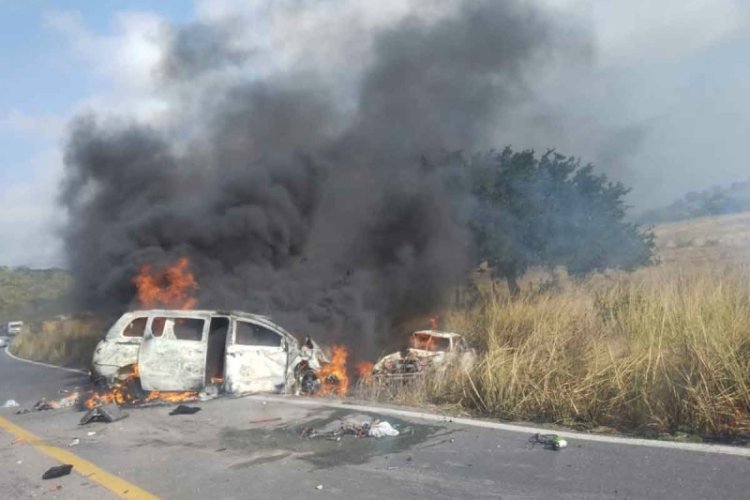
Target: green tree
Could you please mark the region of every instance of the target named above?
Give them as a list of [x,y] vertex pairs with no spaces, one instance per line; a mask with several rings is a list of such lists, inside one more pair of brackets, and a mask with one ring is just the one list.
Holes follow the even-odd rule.
[[472,156],[467,162],[471,187],[476,203],[471,220],[478,260],[487,260],[492,269],[493,278],[505,278],[512,293],[518,292],[517,279],[532,265],[550,267],[565,266],[571,274],[581,274],[608,268],[631,269],[651,262],[654,243],[653,234],[625,220],[627,206],[623,199],[629,190],[619,182],[611,182],[603,175],[596,175],[592,165],[581,166],[580,160],[550,151],[538,158],[530,150],[517,152],[507,148],[500,152],[494,150]]

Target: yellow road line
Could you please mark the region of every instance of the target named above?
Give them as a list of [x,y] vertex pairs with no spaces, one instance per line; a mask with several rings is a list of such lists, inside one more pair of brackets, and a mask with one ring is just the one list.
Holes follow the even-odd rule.
[[30,432],[0,416],[0,427],[31,445],[41,452],[64,464],[72,464],[74,471],[91,480],[100,484],[121,498],[132,499],[158,499],[158,497],[113,474],[107,472],[92,463],[69,452],[45,442]]

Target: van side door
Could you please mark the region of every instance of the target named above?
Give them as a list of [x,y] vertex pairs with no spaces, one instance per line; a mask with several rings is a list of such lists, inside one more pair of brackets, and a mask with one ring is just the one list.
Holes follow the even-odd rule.
[[253,392],[282,391],[285,385],[288,353],[288,339],[283,335],[264,325],[246,319],[236,318],[232,323],[232,329],[230,338],[227,348],[225,390],[230,393],[239,394]]
[[186,311],[185,315],[181,315],[155,312],[149,319],[139,353],[139,368],[141,384],[145,390],[162,391],[199,391],[204,387],[205,363],[207,348],[207,332],[210,315]]

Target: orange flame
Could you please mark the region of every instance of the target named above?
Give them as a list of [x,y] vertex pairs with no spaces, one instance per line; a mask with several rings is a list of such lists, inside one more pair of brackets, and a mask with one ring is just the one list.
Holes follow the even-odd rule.
[[430,335],[416,333],[412,334],[409,340],[409,346],[412,348],[422,350],[434,351],[438,350],[437,347],[436,338]]
[[365,382],[369,382],[372,376],[374,365],[372,362],[366,361],[360,361],[355,365],[355,369],[357,373],[359,379]]
[[346,368],[346,361],[349,354],[347,348],[341,345],[333,345],[332,350],[332,358],[331,362],[323,366],[316,374],[321,383],[321,388],[318,394],[324,396],[335,394],[339,396],[345,396],[348,391],[349,381]]
[[176,262],[160,272],[152,272],[151,266],[147,264],[142,266],[138,275],[132,279],[137,288],[137,296],[142,308],[149,308],[165,307],[179,309],[192,309],[198,304],[195,295],[197,283],[190,269],[190,262],[188,258],[180,258]]
[[198,399],[198,393],[190,391],[181,392],[139,391],[143,394],[139,394],[135,387],[141,387],[136,383],[139,378],[139,369],[137,364],[133,366],[131,371],[124,379],[116,381],[112,386],[105,390],[92,392],[83,402],[84,408],[90,410],[96,407],[114,403],[120,405],[131,405],[142,404],[157,401],[172,403],[176,403]]

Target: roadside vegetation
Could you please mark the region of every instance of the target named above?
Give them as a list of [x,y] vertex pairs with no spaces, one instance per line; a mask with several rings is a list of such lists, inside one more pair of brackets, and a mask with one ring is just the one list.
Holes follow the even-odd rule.
[[495,287],[481,290],[474,305],[448,313],[447,328],[467,333],[479,354],[477,362],[471,371],[449,370],[432,374],[418,383],[395,390],[369,389],[371,397],[394,397],[402,402],[438,404],[484,417],[552,423],[597,431],[612,429],[654,437],[663,434],[696,434],[709,439],[732,440],[750,436],[750,268],[739,265],[719,266],[660,266],[631,273],[604,274],[577,281],[561,278],[529,287],[515,298]]
[[70,317],[69,312],[72,308],[72,276],[67,271],[60,269],[48,269],[40,270],[21,267],[15,268],[0,266],[0,334],[5,335],[8,321],[24,321],[23,331],[12,340],[10,347],[12,353],[28,359],[69,366],[88,367],[94,347],[103,332],[101,320],[86,316]]
[[71,303],[70,296],[72,285],[72,276],[66,271],[59,269],[48,269],[40,270],[21,267],[15,268],[0,266],[0,326],[6,326],[7,322],[19,320],[26,322],[32,321],[38,318],[49,318],[69,310]]
[[12,353],[23,358],[60,365],[87,369],[90,365],[94,349],[97,343],[103,336],[108,326],[102,318],[90,316],[79,316],[79,317],[33,322],[20,334],[13,338],[10,347]]

